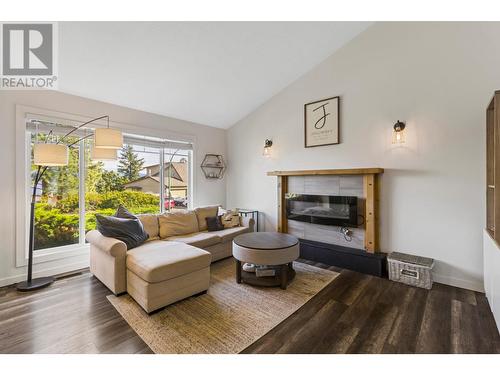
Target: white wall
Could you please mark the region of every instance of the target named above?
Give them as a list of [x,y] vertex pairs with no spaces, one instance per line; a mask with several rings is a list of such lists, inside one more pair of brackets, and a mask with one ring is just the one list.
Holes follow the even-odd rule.
[[[381,249],[388,252],[397,250],[436,258],[435,277],[436,281],[478,290],[483,289],[482,230],[485,224],[485,109],[494,90],[500,88],[500,23],[377,23],[321,64],[228,130],[228,145],[229,165],[227,187],[227,206],[243,206],[260,210],[264,214],[266,230],[275,230],[277,211],[276,177],[266,177],[266,171],[275,170],[368,167],[382,167],[386,169],[381,180]],[[341,97],[341,144],[337,145],[305,149],[303,135],[303,104],[309,102],[337,95]],[[406,146],[397,148],[391,145],[391,127],[398,119],[407,123],[408,136]],[[273,159],[267,160],[261,156],[265,138],[273,138]]]
[[[194,172],[194,206],[218,203],[225,205],[225,180],[206,180],[201,172],[199,165],[206,153],[213,153],[226,154],[225,131],[167,117],[139,111],[57,92],[41,91],[0,91],[0,126],[1,130],[0,145],[0,175],[2,179],[0,186],[0,286],[9,284],[22,280],[26,271],[23,267],[15,268],[15,220],[16,216],[15,205],[15,186],[16,182],[15,165],[15,143],[16,105],[31,106],[61,112],[89,117],[97,117],[105,114],[109,115],[112,121],[139,127],[155,131],[156,135],[162,135],[168,137],[174,134],[179,136],[184,135],[195,139]],[[88,256],[84,254],[77,257],[68,258],[61,260],[42,263],[34,265],[34,274],[38,276],[64,272],[74,269],[88,266]]]

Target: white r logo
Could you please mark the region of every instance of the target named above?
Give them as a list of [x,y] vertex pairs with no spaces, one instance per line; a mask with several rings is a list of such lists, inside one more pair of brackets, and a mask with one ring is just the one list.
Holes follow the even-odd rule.
[[51,75],[53,67],[52,60],[53,36],[51,24],[3,24],[3,51],[4,75],[30,75],[34,74],[43,75]]

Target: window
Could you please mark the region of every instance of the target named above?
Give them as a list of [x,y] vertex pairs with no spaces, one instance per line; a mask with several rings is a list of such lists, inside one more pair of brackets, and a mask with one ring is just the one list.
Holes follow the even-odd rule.
[[[78,199],[79,193],[79,171],[80,157],[79,144],[70,149],[68,165],[63,167],[48,167],[36,189],[36,205],[35,218],[36,222],[35,233],[35,250],[75,244],[79,242],[80,233],[79,229],[80,223]],[[49,136],[45,133],[30,133],[30,143],[31,147],[36,142],[44,141]],[[34,183],[37,167],[32,162],[33,154],[31,150],[30,183],[28,187],[30,191]],[[69,144],[78,141],[78,138],[69,137],[62,143]]]
[[[172,210],[184,210],[190,206],[191,194],[190,180],[192,153],[190,144],[131,134],[124,134],[124,147],[117,151],[117,160],[107,161],[95,161],[91,159],[92,138],[92,129],[84,129],[73,137],[66,138],[65,143],[70,144],[77,142],[70,150],[69,165],[62,167],[52,167],[48,169],[37,189],[35,220],[35,250],[60,247],[85,243],[85,232],[96,227],[95,214],[113,215],[118,205],[122,204],[134,214],[157,213]],[[47,137],[60,137],[68,131],[68,127],[49,122],[29,119],[26,130],[29,147],[30,171],[37,170],[33,164],[32,147],[35,142],[45,141]],[[32,187],[32,177],[26,187],[29,192]],[[86,136],[90,137],[78,142],[78,139]]]
[[182,210],[188,208],[189,194],[189,187],[187,183],[189,179],[190,167],[190,154],[188,151],[179,149],[167,148],[164,151],[164,173],[165,199],[164,210]]

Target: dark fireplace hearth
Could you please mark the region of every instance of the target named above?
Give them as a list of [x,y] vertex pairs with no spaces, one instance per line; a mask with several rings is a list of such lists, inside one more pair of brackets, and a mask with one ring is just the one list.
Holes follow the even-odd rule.
[[355,271],[380,277],[387,277],[386,262],[386,254],[381,252],[373,254],[360,249],[349,248],[337,245],[308,240],[304,239],[300,239],[300,257],[306,259]]

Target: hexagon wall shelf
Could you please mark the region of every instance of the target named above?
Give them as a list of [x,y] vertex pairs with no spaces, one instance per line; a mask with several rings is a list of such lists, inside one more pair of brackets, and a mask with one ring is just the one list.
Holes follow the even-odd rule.
[[212,154],[206,154],[201,164],[201,168],[204,174],[207,179],[222,179],[226,168],[224,160],[222,155]]

